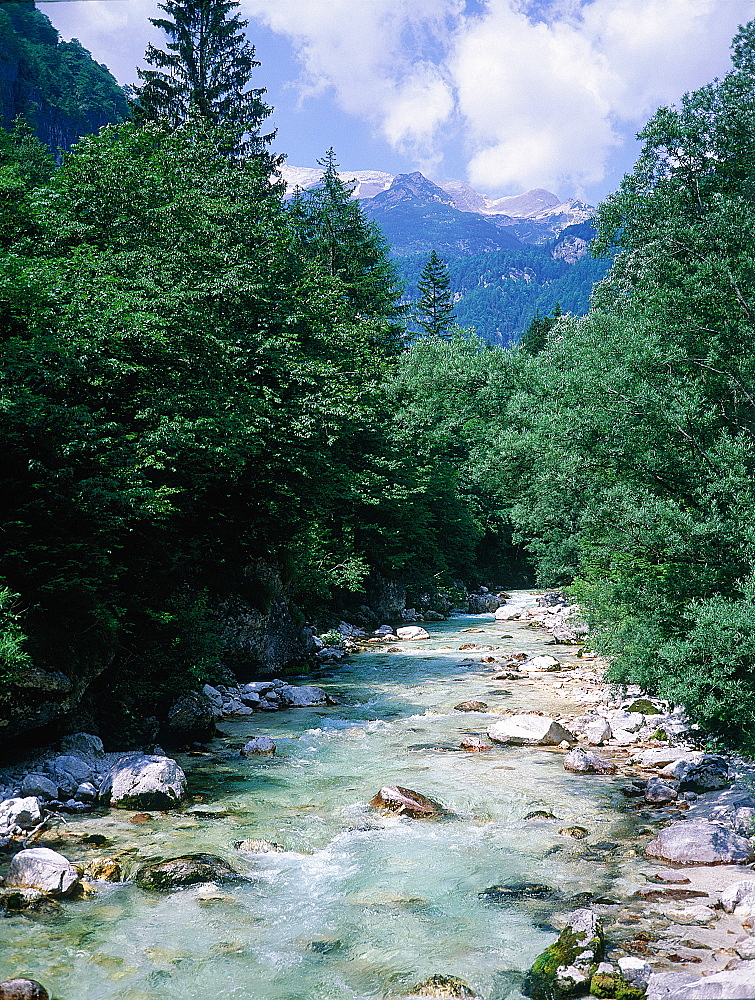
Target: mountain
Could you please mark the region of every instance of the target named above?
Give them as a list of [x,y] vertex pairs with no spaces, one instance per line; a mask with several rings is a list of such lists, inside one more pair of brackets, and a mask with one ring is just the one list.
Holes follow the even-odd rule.
[[57,31],[46,16],[28,2],[3,2],[0,7],[0,124],[9,129],[17,115],[26,115],[38,138],[49,146],[55,154],[67,150],[83,135],[92,133],[108,123],[124,120],[128,113],[128,104],[123,90],[105,66],[96,62],[77,40],[61,42]]
[[462,211],[455,207],[453,197],[418,172],[409,174],[401,174],[394,178],[389,188],[362,202],[363,212],[380,226],[397,257],[421,253],[427,255],[434,249],[441,254],[454,255],[519,248],[521,244],[516,235],[499,227],[479,213]]
[[[564,312],[586,313],[592,288],[605,274],[609,262],[590,258],[587,245],[596,233],[590,221],[595,209],[574,198],[564,200],[542,188],[493,200],[460,181],[436,184],[419,172],[394,176],[376,171],[340,172],[341,179],[353,182],[364,213],[378,224],[391,246],[396,265],[406,285],[406,301],[418,301],[417,281],[432,249],[447,261],[458,324],[473,329],[491,344],[514,345],[536,314],[549,314],[558,303]],[[289,186],[315,187],[321,175],[320,169],[283,166],[282,173]]]

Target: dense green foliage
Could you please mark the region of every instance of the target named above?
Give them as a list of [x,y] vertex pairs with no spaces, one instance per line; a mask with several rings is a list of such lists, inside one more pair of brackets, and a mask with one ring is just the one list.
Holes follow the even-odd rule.
[[18,116],[24,116],[31,122],[36,136],[55,150],[67,150],[82,135],[92,133],[106,123],[121,121],[128,115],[128,105],[124,93],[106,67],[96,62],[77,40],[61,42],[57,32],[47,17],[28,2],[5,2],[0,5],[0,66],[5,70],[0,76],[1,123],[7,130]]
[[[451,291],[458,324],[464,328],[473,328],[479,337],[493,344],[504,346],[514,346],[537,314],[549,314],[558,302],[565,313],[581,315],[588,311],[593,286],[603,278],[608,268],[608,261],[585,256],[572,265],[553,258],[549,248],[533,247],[447,257]],[[396,258],[396,265],[407,286],[407,299],[416,303],[421,295],[416,284],[427,261],[427,254]]]
[[540,321],[521,350],[469,357],[464,384],[454,383],[438,358],[420,374],[411,412],[434,438],[447,421],[430,426],[431,413],[446,414],[463,482],[481,498],[483,507],[511,524],[515,538],[527,544],[543,585],[570,584],[588,614],[595,646],[610,657],[612,678],[637,683],[689,708],[708,729],[751,744],[755,713],[755,626],[753,584],[755,565],[755,53],[755,26],[750,24],[734,40],[734,70],[723,79],[683,98],[678,109],[662,108],[643,131],[644,149],[634,170],[598,212],[598,251],[617,253],[610,272],[598,288],[589,315]]

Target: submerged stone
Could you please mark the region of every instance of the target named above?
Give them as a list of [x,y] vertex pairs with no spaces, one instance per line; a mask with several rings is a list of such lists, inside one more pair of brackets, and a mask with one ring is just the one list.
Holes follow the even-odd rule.
[[0,983],[0,1000],[49,1000],[49,995],[47,991],[41,984],[36,981],[23,978],[17,978]]
[[476,998],[477,994],[472,990],[458,977],[444,975],[434,975],[415,986],[409,995],[442,998]]
[[552,898],[556,893],[552,888],[546,885],[534,882],[513,882],[505,884],[495,885],[487,888],[478,893],[479,898],[492,903],[503,904],[524,899],[537,899]]
[[444,813],[443,807],[435,801],[415,791],[399,786],[383,786],[370,803],[373,807],[400,815],[405,815],[415,818],[430,818],[439,816]]
[[205,882],[230,882],[238,880],[241,876],[220,857],[209,854],[191,854],[176,858],[144,865],[138,871],[135,878],[136,883],[144,889],[160,891],[170,891]]

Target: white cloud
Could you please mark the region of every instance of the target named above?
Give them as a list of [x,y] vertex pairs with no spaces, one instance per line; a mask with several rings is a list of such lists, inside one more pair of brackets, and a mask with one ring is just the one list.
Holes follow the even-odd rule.
[[372,122],[391,145],[425,164],[439,162],[445,141],[457,141],[458,127],[465,138],[468,180],[491,193],[537,185],[569,191],[601,182],[612,150],[639,127],[660,103],[674,103],[684,91],[700,86],[728,68],[728,45],[737,27],[752,14],[751,0],[562,0],[545,5],[531,0],[486,0],[481,14],[467,14],[463,0],[243,0],[244,10],[293,40],[304,70],[300,85],[302,94],[333,92],[342,110]]
[[453,110],[453,93],[443,68],[445,50],[460,18],[464,0],[325,0],[241,0],[245,15],[259,20],[292,40],[305,71],[298,84],[303,98],[332,91],[339,106],[348,113],[369,120],[396,149],[411,150],[422,159],[431,148],[437,130]]

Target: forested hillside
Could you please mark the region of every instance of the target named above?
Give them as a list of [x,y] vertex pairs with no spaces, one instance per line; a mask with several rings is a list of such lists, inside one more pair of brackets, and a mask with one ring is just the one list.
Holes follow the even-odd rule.
[[[713,732],[748,742],[755,719],[755,252],[755,22],[734,41],[734,69],[727,77],[657,113],[643,133],[645,147],[633,173],[598,211],[598,260],[572,265],[514,250],[485,255],[482,283],[472,257],[453,263],[452,282],[482,296],[488,272],[522,320],[558,300],[568,314],[581,293],[567,284],[578,272],[596,277],[614,259],[586,317],[564,316],[520,349],[504,350],[463,335],[407,337],[401,284],[385,240],[338,177],[335,153],[325,155],[321,185],[284,203],[261,90],[247,90],[254,59],[232,0],[222,0],[231,53],[246,70],[211,93],[179,49],[183,75],[161,70],[137,94],[137,120],[111,126],[79,142],[60,169],[21,124],[0,143],[0,310],[3,338],[0,378],[0,436],[5,462],[2,498],[0,707],[18,703],[34,685],[75,705],[88,686],[96,692],[110,732],[138,738],[139,718],[163,715],[175,693],[235,668],[259,669],[264,659],[248,638],[263,621],[269,656],[284,627],[296,638],[306,620],[383,601],[386,594],[418,595],[521,573],[524,555],[542,585],[571,585],[590,618],[593,644],[612,658],[612,675],[684,703]],[[550,281],[546,302],[527,280],[528,268]],[[167,3],[177,18],[193,16],[202,5]],[[275,664],[296,665],[295,642]]]
[[129,112],[125,94],[107,68],[93,60],[89,52],[76,40],[62,42],[48,18],[28,2],[5,2],[0,5],[0,111],[3,125],[7,130],[18,116],[28,118],[38,138],[55,151],[66,151],[81,136],[96,131],[105,124],[124,120]]
[[[458,325],[466,329],[473,329],[478,336],[489,343],[505,347],[515,346],[536,315],[550,313],[558,303],[565,312],[580,316],[588,311],[593,286],[603,278],[608,268],[607,258],[596,259],[587,254],[571,265],[553,256],[549,248],[523,246],[519,249],[446,257]],[[417,281],[427,260],[425,255],[399,257],[395,263],[406,284],[406,296],[409,301],[417,302]]]

